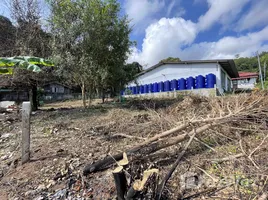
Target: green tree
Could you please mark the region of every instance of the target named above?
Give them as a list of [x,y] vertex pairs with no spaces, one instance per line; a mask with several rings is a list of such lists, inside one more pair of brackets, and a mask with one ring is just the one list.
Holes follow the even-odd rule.
[[[34,56],[38,57],[47,58],[51,55],[51,50],[50,45],[51,35],[46,32],[42,29],[41,22],[41,18],[39,14],[39,8],[37,0],[10,0],[9,2],[10,12],[13,19],[15,26],[7,19],[1,18],[0,23],[5,25],[0,29],[6,29],[0,32],[0,38],[4,38],[5,42],[3,47],[5,51],[0,51],[1,56]],[[23,70],[16,70],[12,75],[12,79],[13,87],[18,88],[28,88],[30,91],[30,99],[32,103],[32,109],[36,110],[38,105],[37,98],[37,90],[38,84],[47,81],[51,80],[53,74],[43,73],[38,73],[40,74],[33,73]]]
[[181,61],[180,58],[170,57],[167,58],[162,60],[161,59],[160,63],[163,62],[161,63],[168,62],[180,62]]
[[55,35],[55,56],[61,68],[60,73],[73,82],[81,86],[84,105],[86,107],[85,95],[86,91],[92,93],[96,92],[101,95],[104,101],[105,94],[108,90],[118,93],[122,87],[121,79],[124,74],[124,66],[130,47],[133,43],[129,39],[129,35],[131,31],[129,27],[129,22],[126,16],[120,17],[120,4],[115,0],[90,0],[92,1],[80,0],[75,1],[67,0],[58,1],[56,0],[48,0],[51,7],[52,14],[51,18],[53,34]]
[[14,51],[16,32],[16,28],[9,19],[3,16],[0,16],[0,53],[0,57],[6,57],[14,55]]

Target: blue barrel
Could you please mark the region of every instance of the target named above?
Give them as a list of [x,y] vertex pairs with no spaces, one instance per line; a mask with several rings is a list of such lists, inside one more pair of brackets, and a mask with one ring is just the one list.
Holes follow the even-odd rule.
[[196,88],[205,88],[205,77],[201,75],[200,75],[196,77]]
[[133,86],[128,89],[130,89],[132,94],[134,94],[134,87]]
[[149,90],[152,94],[154,91],[154,86],[151,82],[151,84],[149,84]]
[[179,87],[179,90],[185,90],[186,88],[186,80],[184,78],[180,78],[182,79],[179,79],[179,85],[178,83]]
[[214,86],[216,83],[216,75],[212,74],[208,74],[207,76],[206,74],[206,88],[214,88]]
[[153,86],[154,92],[159,92],[158,83],[154,83],[154,88]]
[[164,91],[165,89],[165,93],[166,92],[170,91],[171,87],[170,86],[170,81],[165,81],[164,85],[165,83]]
[[159,92],[164,92],[164,82],[159,82],[158,85]]
[[178,81],[175,79],[171,81],[171,91],[177,90],[178,85]]
[[140,92],[140,86],[136,86],[137,94],[141,93]]
[[138,87],[134,86],[132,88],[132,94],[135,94],[133,95],[137,94],[137,88]]
[[144,94],[144,85],[140,85],[140,93],[143,94]]
[[145,84],[144,87],[144,93],[149,93],[149,88],[148,84]]
[[190,89],[195,88],[195,79],[193,77],[189,77],[186,79],[186,83],[187,87],[185,88]]

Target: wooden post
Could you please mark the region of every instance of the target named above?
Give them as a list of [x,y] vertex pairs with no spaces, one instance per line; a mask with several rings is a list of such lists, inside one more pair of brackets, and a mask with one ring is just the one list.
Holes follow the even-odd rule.
[[21,142],[22,150],[22,156],[21,161],[22,159],[22,165],[30,160],[30,119],[31,107],[31,103],[29,102],[23,102],[22,107],[22,144]]

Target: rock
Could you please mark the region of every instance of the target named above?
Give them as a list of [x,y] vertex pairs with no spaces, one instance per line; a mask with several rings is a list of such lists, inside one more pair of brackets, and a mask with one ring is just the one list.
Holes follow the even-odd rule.
[[67,194],[67,189],[63,189],[58,191],[52,196],[52,199],[61,199],[66,198]]
[[11,137],[11,133],[7,133],[2,135],[1,136],[2,139],[6,139],[10,137]]
[[49,183],[46,188],[50,188],[52,186],[56,185],[56,182],[53,180],[49,180],[48,183]]
[[36,192],[35,190],[30,190],[26,192],[25,193],[26,198],[27,197],[32,196],[37,193]]
[[45,198],[41,196],[37,196],[39,197],[34,198],[34,200],[44,200]]
[[7,155],[5,155],[1,157],[1,160],[5,160],[9,158],[9,156]]
[[200,188],[203,182],[202,177],[199,175],[195,173],[191,172],[186,172],[185,174],[181,175],[180,180],[181,178],[180,183],[182,190],[189,189],[196,189]]
[[46,186],[43,184],[42,184],[37,187],[37,191],[42,191],[46,189]]

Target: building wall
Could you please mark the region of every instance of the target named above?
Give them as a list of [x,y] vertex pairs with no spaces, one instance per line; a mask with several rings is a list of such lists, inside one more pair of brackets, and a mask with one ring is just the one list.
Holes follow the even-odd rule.
[[[229,79],[231,83],[231,80],[229,76],[222,68],[218,63],[198,63],[200,64],[194,63],[196,64],[166,64],[161,66],[138,77],[136,81],[139,85],[141,85],[170,80],[183,78],[187,78],[191,76],[195,78],[195,76],[202,75],[204,76],[208,74],[212,73],[216,75],[216,85],[219,90],[222,94],[223,90],[224,92],[223,88],[228,88],[228,79]],[[221,69],[226,74],[225,76],[226,80],[224,82],[224,87],[222,87],[221,74]],[[133,82],[128,85],[131,86],[136,86],[135,82]]]
[[51,84],[50,88],[51,86],[51,92],[54,93],[64,93],[64,87],[60,85],[55,84]]
[[66,94],[69,94],[70,93],[70,89],[61,85],[57,84],[49,84],[51,85],[46,85],[44,88],[45,92],[50,93]]
[[256,83],[257,83],[257,78],[245,78],[247,79],[243,79],[237,80],[237,88],[242,89],[252,89],[254,88]]
[[209,97],[215,97],[217,92],[215,88],[203,88],[201,89],[185,90],[181,90],[166,92],[151,93],[134,95],[125,95],[126,98],[142,98],[146,99],[157,98],[176,98],[182,95],[193,95],[193,94],[197,95],[201,95]]

